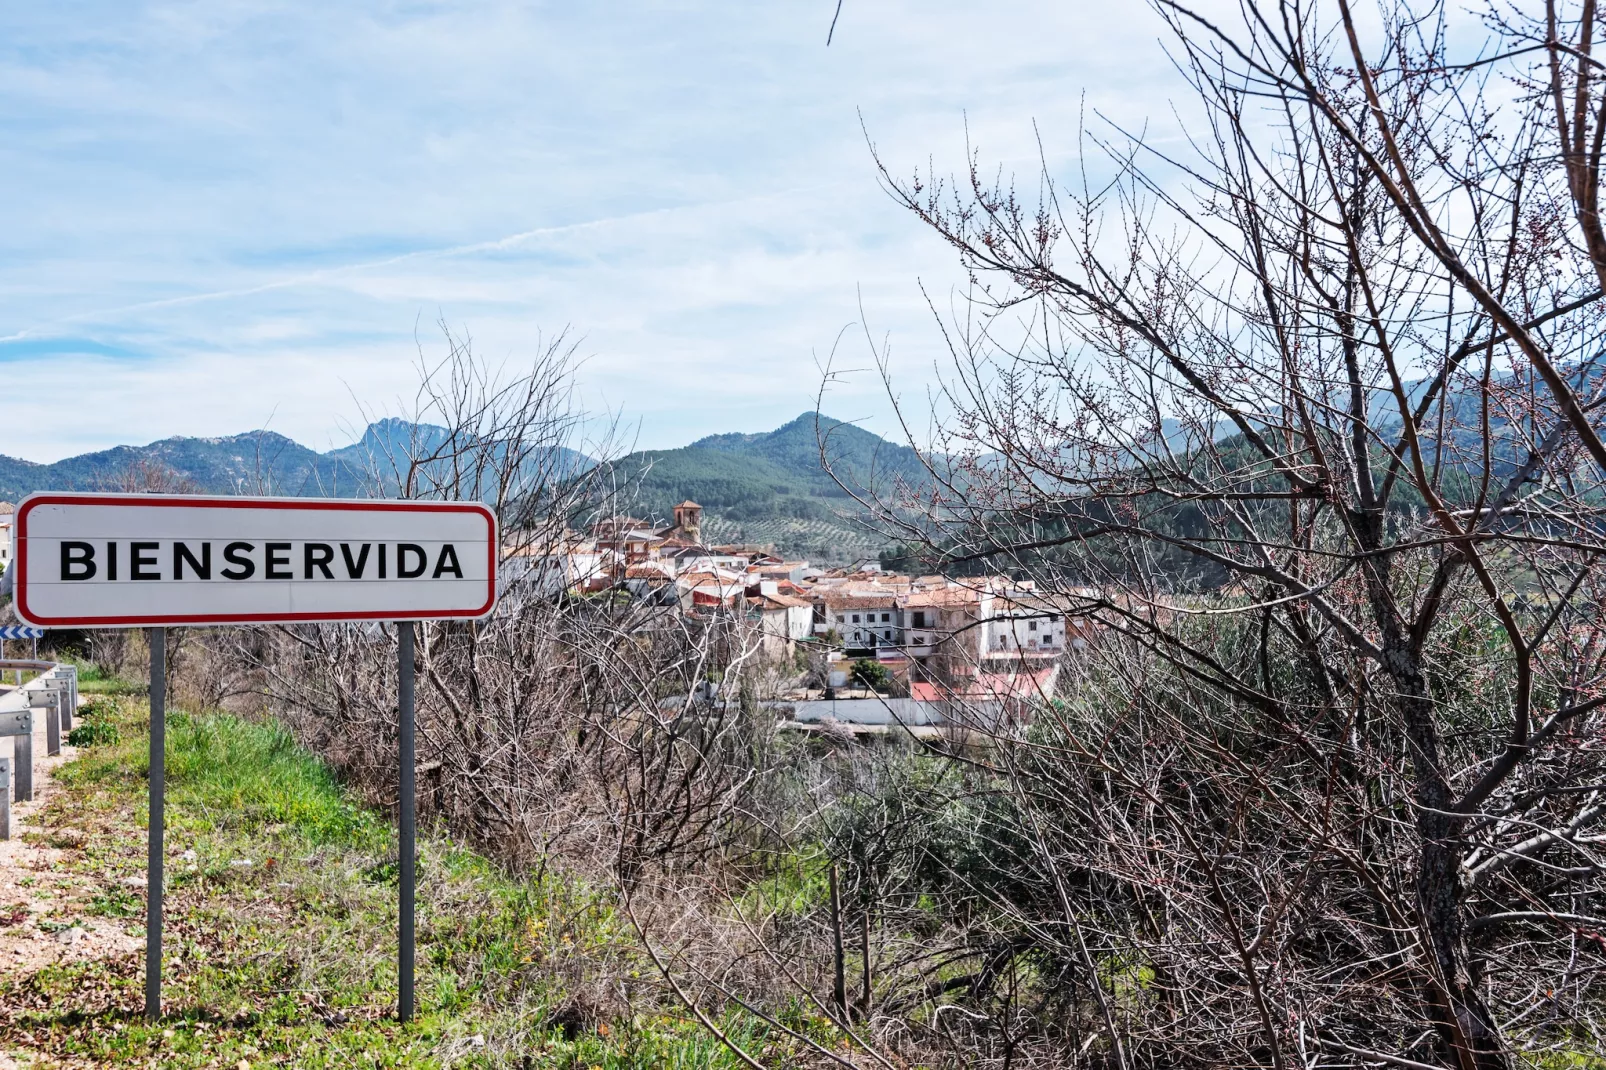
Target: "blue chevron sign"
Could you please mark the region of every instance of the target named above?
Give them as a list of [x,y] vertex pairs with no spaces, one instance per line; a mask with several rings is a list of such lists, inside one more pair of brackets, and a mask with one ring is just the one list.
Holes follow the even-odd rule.
[[33,639],[44,638],[47,629],[33,626],[2,626],[0,630],[0,640],[27,639]]

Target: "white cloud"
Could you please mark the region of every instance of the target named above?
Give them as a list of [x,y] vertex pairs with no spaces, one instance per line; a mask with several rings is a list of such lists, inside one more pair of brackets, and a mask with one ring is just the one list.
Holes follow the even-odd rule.
[[[951,254],[879,191],[859,118],[899,174],[926,163],[963,167],[966,129],[987,160],[1032,173],[1039,131],[1058,162],[1070,156],[1082,109],[1165,120],[1174,83],[1147,8],[1123,5],[847,1],[831,48],[823,47],[832,0],[792,4],[260,3],[189,3],[12,5],[0,13],[0,339],[8,390],[29,401],[0,425],[0,452],[44,460],[120,442],[271,427],[311,445],[327,446],[358,416],[350,394],[381,406],[409,390],[415,325],[442,317],[471,331],[486,355],[511,359],[565,324],[584,337],[586,398],[642,418],[643,445],[674,445],[710,432],[771,427],[810,406],[819,379],[815,363],[864,304],[879,331],[892,331],[899,370],[918,388],[941,344],[928,321],[916,279],[943,293],[959,279]],[[836,389],[828,411],[855,418],[880,410],[873,382]]]

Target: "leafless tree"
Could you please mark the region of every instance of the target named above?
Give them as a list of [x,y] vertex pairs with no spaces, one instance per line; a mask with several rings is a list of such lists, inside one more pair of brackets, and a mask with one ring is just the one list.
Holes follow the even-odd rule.
[[1525,12],[1496,8],[1476,27],[1447,5],[1307,0],[1241,5],[1228,20],[1161,0],[1178,65],[1192,88],[1181,150],[1105,125],[1085,134],[1082,173],[1064,182],[1045,165],[1029,197],[973,154],[959,179],[880,172],[892,196],[953,246],[972,275],[972,293],[943,323],[954,361],[940,405],[926,488],[876,505],[886,529],[948,570],[983,566],[1033,577],[1101,635],[1076,691],[1050,704],[1028,738],[998,740],[987,789],[1009,798],[1023,889],[967,885],[1038,963],[1053,962],[1103,1031],[1083,1051],[1118,1064],[1508,1066],[1518,1051],[1591,1050],[1603,1037],[1602,843],[1606,624],[1601,611],[1606,452],[1598,432],[1606,245],[1598,215],[1606,94],[1593,53],[1594,3]]
[[[737,618],[715,614],[685,615],[678,603],[637,598],[618,587],[576,594],[563,565],[593,519],[615,516],[630,503],[599,461],[615,449],[612,424],[587,417],[573,402],[574,343],[560,334],[522,365],[493,366],[474,354],[470,341],[447,332],[444,356],[419,364],[421,389],[401,418],[371,423],[368,492],[387,497],[484,501],[498,516],[502,544],[498,608],[485,621],[417,625],[420,813],[505,863],[541,871],[554,863],[631,888],[646,874],[675,872],[711,855],[740,822],[740,800],[753,783],[752,756],[761,739],[739,707],[685,700],[701,682],[740,663],[756,645]],[[261,674],[260,685],[295,731],[372,798],[394,806],[396,729],[395,634],[387,625],[285,627],[265,637],[237,634],[235,652]]]
[[158,458],[148,457],[134,457],[119,469],[99,474],[95,481],[95,489],[108,492],[166,494],[193,493],[196,489],[194,482]]

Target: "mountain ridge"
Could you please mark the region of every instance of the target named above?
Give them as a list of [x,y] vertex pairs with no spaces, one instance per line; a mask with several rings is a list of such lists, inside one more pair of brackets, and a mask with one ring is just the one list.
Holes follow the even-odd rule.
[[924,483],[929,476],[915,451],[854,425],[810,411],[769,432],[734,432],[706,436],[675,450],[639,451],[610,463],[610,472],[654,520],[665,519],[679,500],[689,497],[705,507],[704,541],[771,544],[797,555],[824,562],[842,562],[875,557],[887,541],[863,522],[863,509],[853,497],[890,491],[898,482]]
[[341,492],[340,482],[355,482],[359,474],[348,465],[310,449],[279,433],[263,430],[227,436],[190,437],[176,436],[139,446],[120,445],[44,464],[0,455],[0,496],[17,497],[40,490],[100,490],[131,489],[130,480],[159,474],[178,485],[189,484],[198,491],[213,493],[280,493],[295,496],[333,496]]
[[[822,561],[873,557],[883,542],[854,518],[860,507],[837,481],[860,493],[883,489],[896,480],[920,479],[925,474],[916,452],[851,424],[807,411],[770,432],[712,434],[676,449],[642,450],[604,463],[628,494],[623,509],[649,512],[654,520],[667,520],[678,502],[690,497],[704,506],[706,540],[768,543]],[[386,457],[413,450],[428,452],[445,442],[446,428],[391,417],[370,423],[356,441],[321,453],[267,429],[224,436],[173,436],[140,446],[119,445],[46,464],[0,454],[0,497],[14,501],[37,490],[180,490],[219,494],[273,494],[302,497],[371,496],[377,485],[394,494]],[[546,471],[579,473],[599,462],[577,451],[563,449]],[[821,432],[831,473],[821,466]]]

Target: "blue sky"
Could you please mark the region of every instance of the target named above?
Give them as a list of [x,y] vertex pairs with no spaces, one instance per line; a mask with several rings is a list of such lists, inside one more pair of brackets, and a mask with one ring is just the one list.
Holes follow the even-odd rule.
[[[833,44],[824,46],[835,0],[758,3],[239,2],[119,3],[9,4],[0,9],[0,357],[7,398],[0,453],[44,461],[112,444],[269,427],[320,449],[347,442],[367,409],[392,412],[413,388],[418,348],[438,353],[437,318],[472,335],[481,354],[515,365],[544,335],[566,328],[581,338],[583,401],[639,422],[641,446],[676,446],[710,432],[767,430],[812,406],[820,360],[863,308],[877,336],[889,338],[901,387],[920,395],[941,352],[918,286],[945,297],[962,279],[950,253],[879,190],[859,119],[897,172],[964,167],[966,129],[986,160],[1032,174],[1036,124],[1056,165],[1071,165],[1082,106],[1132,122],[1167,115],[1178,85],[1157,42],[1162,27],[1143,4],[846,0]],[[833,386],[825,410],[884,430],[880,384],[864,374]],[[842,363],[867,366],[862,340]]]

